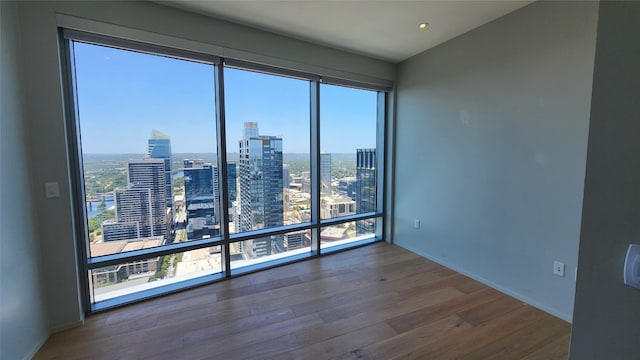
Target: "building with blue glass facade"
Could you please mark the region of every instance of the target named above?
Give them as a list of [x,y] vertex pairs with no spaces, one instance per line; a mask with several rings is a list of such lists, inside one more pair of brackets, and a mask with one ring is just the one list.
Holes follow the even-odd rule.
[[[359,214],[376,211],[376,149],[357,149],[356,170],[356,212]],[[357,236],[375,233],[375,219],[360,220],[356,222],[356,232]]]
[[207,223],[216,224],[216,215],[214,197],[214,177],[212,165],[201,160],[187,159],[183,161],[184,167],[185,207],[187,214],[187,221],[190,222],[197,218],[205,218]]
[[[258,127],[256,122],[244,122],[243,139],[239,141],[240,210],[240,220],[237,229],[242,232],[266,228],[279,227],[283,225],[284,210],[283,201],[283,166],[282,137],[259,135]],[[258,257],[284,251],[284,239],[283,235],[279,235],[253,240],[252,250],[245,249],[245,255],[251,252],[251,257]]]
[[321,194],[325,196],[332,196],[331,177],[331,163],[332,159],[331,157],[331,153],[320,153],[320,165],[321,187]]
[[156,159],[163,159],[165,167],[165,185],[166,207],[173,209],[173,204],[172,176],[171,174],[171,145],[169,136],[159,131],[154,129],[148,141],[147,158]]

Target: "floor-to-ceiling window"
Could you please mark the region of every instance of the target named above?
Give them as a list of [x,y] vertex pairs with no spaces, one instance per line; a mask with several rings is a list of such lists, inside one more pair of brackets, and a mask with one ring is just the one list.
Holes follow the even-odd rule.
[[382,196],[385,92],[365,85],[199,53],[76,32],[66,31],[63,44],[66,51],[64,73],[67,77],[68,139],[72,164],[80,261],[86,275],[87,312],[308,257],[381,240]]
[[[377,142],[378,118],[377,107],[378,95],[375,91],[351,88],[341,86],[322,84],[320,88],[320,112],[321,116],[320,129],[320,168],[321,184],[320,209],[321,219],[343,218],[358,214],[377,213]],[[376,235],[376,218],[368,218],[322,227],[320,233],[320,242],[322,248],[346,244]]]
[[[232,269],[260,263],[294,254],[310,253],[309,231],[307,226],[299,230],[275,234],[271,232],[287,226],[310,222],[310,138],[310,101],[309,94],[310,80],[289,77],[239,68],[224,67],[224,79],[226,146],[227,162],[236,164],[238,190],[235,197],[229,197],[230,214],[229,231],[237,240],[230,244],[231,265]],[[305,184],[297,180],[304,176],[308,179]],[[292,177],[296,182],[292,184]],[[262,231],[265,235],[258,235]]]

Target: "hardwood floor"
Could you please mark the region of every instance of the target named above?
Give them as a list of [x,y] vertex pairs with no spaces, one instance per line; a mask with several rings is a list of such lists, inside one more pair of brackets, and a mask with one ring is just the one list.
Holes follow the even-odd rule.
[[84,326],[52,335],[37,355],[36,359],[325,359],[552,359],[567,359],[570,324],[396,246],[379,243],[370,246],[237,278],[87,317]]

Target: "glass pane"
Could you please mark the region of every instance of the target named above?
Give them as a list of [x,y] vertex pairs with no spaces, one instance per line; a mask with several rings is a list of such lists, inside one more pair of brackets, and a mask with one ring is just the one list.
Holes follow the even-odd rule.
[[346,244],[362,240],[371,239],[376,236],[376,218],[362,220],[324,227],[321,228],[320,237],[321,248],[324,248]]
[[279,235],[268,236],[260,238],[232,243],[230,245],[231,267],[233,269],[285,258],[289,256],[303,254],[310,254],[311,234],[310,230],[301,230]]
[[[376,211],[376,140],[377,118],[377,92],[322,84],[320,90],[320,117],[321,139],[320,169],[321,185],[321,218],[324,219]],[[348,134],[348,141],[345,141],[345,134]]]
[[[224,68],[227,145],[227,159],[236,162],[236,192],[230,196],[230,233],[272,228],[309,221],[310,217],[310,155],[310,117],[309,82],[301,80],[229,68]],[[268,253],[286,251],[280,246],[274,246]]]
[[[121,264],[90,270],[89,274],[91,302],[94,303],[125,295],[131,294],[165,285],[198,277],[220,273],[222,268],[222,259],[219,245],[170,255],[151,258],[137,261],[125,262]],[[140,240],[141,243],[147,240]]]
[[145,247],[155,246],[219,235],[217,182],[214,86],[214,66],[195,62],[78,42],[74,42],[75,70],[88,228],[89,252],[92,257],[127,251],[144,240]]

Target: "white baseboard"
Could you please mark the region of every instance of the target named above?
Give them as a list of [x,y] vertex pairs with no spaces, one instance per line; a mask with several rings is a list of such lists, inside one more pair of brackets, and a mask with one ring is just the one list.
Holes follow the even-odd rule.
[[475,274],[471,273],[466,270],[430,255],[426,254],[419,250],[405,245],[394,244],[415,253],[441,265],[459,273],[469,277],[490,287],[528,304],[552,315],[568,322],[572,324],[572,314],[567,314],[557,310],[512,290],[495,283]]
[[51,335],[51,334],[73,328],[84,325],[84,319],[80,320],[59,326],[52,329],[41,338],[25,356],[23,359],[28,360],[32,359],[36,354],[42,347]]
[[76,321],[65,324],[58,326],[55,327],[51,329],[51,333],[54,333],[62,331],[81,326],[84,324],[84,318]]
[[31,351],[28,352],[23,359],[24,360],[28,360],[32,359],[48,339],[51,334],[50,333],[46,333],[39,341],[35,343],[36,344],[32,347]]

